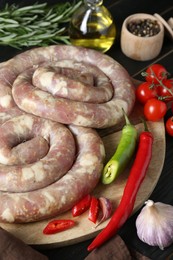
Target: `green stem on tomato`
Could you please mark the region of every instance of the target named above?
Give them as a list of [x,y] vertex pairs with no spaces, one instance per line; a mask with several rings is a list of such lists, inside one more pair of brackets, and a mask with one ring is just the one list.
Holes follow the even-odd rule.
[[[156,75],[152,69],[151,70],[151,71],[156,79],[159,83],[160,84],[154,84],[157,88],[157,86],[161,86],[165,89],[173,96],[173,91],[172,93],[171,89],[167,88],[163,83],[161,79],[160,81],[159,79]],[[141,74],[142,76],[146,76],[149,74],[145,72],[142,72]]]

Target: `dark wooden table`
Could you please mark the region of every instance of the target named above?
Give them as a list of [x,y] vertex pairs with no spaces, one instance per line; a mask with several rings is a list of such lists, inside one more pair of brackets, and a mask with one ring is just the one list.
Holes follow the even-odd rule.
[[[122,24],[125,18],[131,14],[138,13],[147,13],[152,14],[157,13],[163,16],[167,21],[169,17],[173,17],[173,4],[172,0],[156,0],[158,1],[146,0],[135,1],[129,0],[105,0],[104,3],[112,13],[117,27],[117,37],[114,45],[107,53],[125,67],[131,76],[142,81],[141,72],[143,71],[152,63],[159,63],[165,66],[169,72],[173,75],[173,43],[166,35],[165,38],[162,50],[159,56],[152,60],[143,62],[134,61],[128,58],[121,52],[120,45],[120,33]],[[152,200],[167,203],[173,205],[173,137],[171,137],[166,134],[166,153],[164,166],[160,178],[156,187],[150,197]],[[158,247],[152,247],[140,241],[137,236],[135,226],[135,219],[139,212],[138,212],[130,218],[119,232],[119,234],[123,239],[127,245],[135,249],[142,254],[152,259],[173,259],[173,245],[161,251]],[[47,255],[50,260],[60,259],[63,260],[82,260],[88,255],[87,246],[91,243],[92,239],[78,244],[65,247],[48,250],[40,250],[43,254]],[[17,50],[7,47],[1,47],[0,52],[0,60],[3,61],[17,54]],[[1,5],[6,2],[13,3],[15,2],[19,4],[25,1],[5,1],[1,0]],[[169,111],[165,117],[165,121],[171,114],[171,111]],[[50,5],[58,1],[48,1]],[[35,1],[27,1],[27,5],[34,2]],[[36,1],[40,3],[45,1]]]

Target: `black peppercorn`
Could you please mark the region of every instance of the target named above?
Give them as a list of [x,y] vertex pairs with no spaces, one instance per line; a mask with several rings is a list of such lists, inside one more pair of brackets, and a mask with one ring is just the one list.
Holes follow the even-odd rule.
[[156,20],[146,19],[141,19],[132,21],[127,25],[127,29],[133,34],[140,37],[150,37],[155,35],[159,33],[160,29],[158,22]]

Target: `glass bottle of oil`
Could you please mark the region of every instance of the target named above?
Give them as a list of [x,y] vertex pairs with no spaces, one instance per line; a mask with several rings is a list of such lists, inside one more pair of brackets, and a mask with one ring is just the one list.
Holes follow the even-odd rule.
[[70,40],[72,44],[77,46],[81,46],[94,49],[104,52],[108,51],[113,44],[116,36],[116,28],[111,14],[108,10],[103,4],[103,0],[84,0],[84,4],[76,11],[72,17],[70,24],[69,31]]

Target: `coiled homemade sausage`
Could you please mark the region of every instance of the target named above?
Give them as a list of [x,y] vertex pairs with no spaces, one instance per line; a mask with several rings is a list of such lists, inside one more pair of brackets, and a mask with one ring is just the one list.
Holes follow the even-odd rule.
[[[103,128],[115,125],[121,121],[123,116],[122,107],[128,115],[133,107],[135,99],[134,89],[127,71],[116,61],[106,55],[93,50],[73,46],[59,45],[54,46],[35,48],[19,54],[10,60],[0,64],[0,125],[0,141],[1,145],[0,154],[0,221],[4,222],[21,223],[37,221],[60,214],[68,210],[82,197],[93,190],[98,183],[103,166],[105,153],[103,143],[97,132],[90,128]],[[67,124],[66,128],[59,123]],[[39,149],[35,151],[36,144]]]
[[104,147],[101,139],[95,131],[89,128],[70,126],[69,128],[76,140],[77,156],[71,169],[62,177],[57,181],[43,188],[34,191],[19,193],[21,192],[13,193],[0,191],[0,219],[2,222],[19,223],[31,222],[36,221],[50,217],[55,216],[68,210],[81,198],[92,191],[98,183],[103,166],[103,163],[105,155]]
[[55,63],[50,66],[39,66],[35,71],[32,78],[32,82],[34,86],[39,88],[50,93],[55,97],[60,97],[67,98],[73,100],[85,102],[97,103],[101,103],[109,101],[112,97],[113,93],[113,89],[109,79],[102,71],[95,66],[83,63],[70,60],[62,60],[64,61],[59,61]]
[[[112,126],[120,122],[123,118],[122,107],[128,115],[133,108],[135,97],[133,85],[127,72],[121,65],[111,58],[106,55],[93,50],[79,47],[62,45],[43,47],[29,50],[16,56],[12,59],[0,65],[0,74],[3,72],[7,74],[6,70],[10,71],[10,75],[5,83],[8,88],[14,85],[12,92],[13,97],[16,104],[22,111],[46,118],[66,124],[71,124],[96,128],[103,128]],[[81,64],[75,66],[86,66],[97,67],[97,71],[101,70],[100,74],[105,74],[105,78],[109,78],[109,84],[106,81],[106,87],[111,84],[113,88],[113,96],[108,101],[98,104],[99,103],[84,102],[76,101],[65,98],[59,97],[55,99],[52,94],[34,87],[32,84],[32,79],[33,71],[41,65],[46,63],[46,64],[50,65],[55,63],[61,61],[60,67],[68,68],[73,66],[66,64]],[[13,100],[7,100],[5,101],[11,104]],[[85,92],[82,91],[81,96],[85,96]],[[0,84],[3,81],[0,75]],[[94,81],[97,81],[97,77],[94,76]],[[66,84],[66,82],[63,78],[63,83]],[[95,85],[95,89],[100,88]],[[89,72],[92,73],[92,67]],[[30,68],[31,72],[27,72]],[[6,103],[4,107],[8,107]],[[20,74],[24,72],[21,76]]]
[[0,128],[0,188],[1,191],[16,192],[26,192],[44,187],[58,180],[70,169],[74,162],[75,154],[75,142],[73,136],[67,127],[55,122],[27,114],[16,117],[4,123]]

